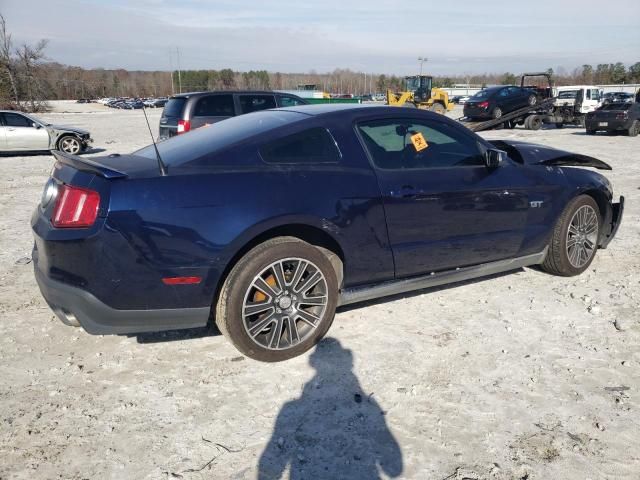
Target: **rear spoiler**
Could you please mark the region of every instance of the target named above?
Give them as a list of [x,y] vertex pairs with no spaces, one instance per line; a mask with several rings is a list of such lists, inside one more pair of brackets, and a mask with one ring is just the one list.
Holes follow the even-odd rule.
[[126,173],[110,168],[87,158],[83,158],[57,150],[53,150],[52,153],[58,162],[72,167],[78,170],[96,174],[108,179],[123,178],[127,177]]

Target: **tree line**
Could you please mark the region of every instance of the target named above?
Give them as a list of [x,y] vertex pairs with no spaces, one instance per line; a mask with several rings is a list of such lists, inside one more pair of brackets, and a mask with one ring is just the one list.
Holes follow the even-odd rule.
[[[315,85],[317,89],[337,94],[358,95],[403,90],[403,76],[360,72],[347,69],[339,69],[326,73],[311,72],[307,73],[268,72],[264,70],[252,70],[245,72],[238,72],[228,68],[219,70],[143,71],[131,71],[123,69],[89,69],[52,62],[45,55],[47,42],[42,40],[33,45],[14,45],[11,36],[7,31],[5,19],[0,14],[0,108],[11,108],[35,111],[43,107],[47,100],[112,97],[155,97],[190,91],[243,89],[252,90],[296,90],[299,85]],[[586,84],[609,84],[640,83],[640,61],[626,67],[622,62],[612,64],[584,65],[569,72],[559,66],[557,73],[548,68],[557,85]],[[503,84],[516,84],[520,81],[515,74],[507,72],[475,75],[434,76],[434,87],[451,87],[457,84],[480,86]]]

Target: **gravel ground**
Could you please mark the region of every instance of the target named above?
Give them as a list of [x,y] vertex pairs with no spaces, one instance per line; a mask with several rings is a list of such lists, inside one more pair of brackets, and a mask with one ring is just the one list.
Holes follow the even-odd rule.
[[[610,248],[599,253],[588,271],[576,278],[558,278],[530,269],[340,310],[328,337],[313,352],[281,364],[261,364],[242,357],[224,338],[212,331],[200,330],[138,336],[92,336],[59,323],[40,296],[29,261],[32,242],[29,220],[54,161],[50,155],[1,157],[0,169],[0,479],[106,478],[263,479],[276,478],[315,479],[396,478],[419,479],[636,479],[640,477],[640,314],[640,139],[621,136],[585,136],[583,129],[567,128],[533,132],[520,129],[485,133],[485,137],[522,139],[592,155],[612,164],[614,170],[607,173],[616,191],[628,199],[624,222]],[[45,120],[88,128],[93,134],[96,148],[125,153],[149,143],[142,113],[60,102]],[[155,131],[160,111],[152,111],[149,118]]]

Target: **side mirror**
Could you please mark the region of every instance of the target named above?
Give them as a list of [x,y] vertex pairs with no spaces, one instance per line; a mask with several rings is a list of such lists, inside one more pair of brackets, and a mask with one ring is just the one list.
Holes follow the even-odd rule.
[[32,122],[32,126],[37,129],[40,129],[42,126],[39,124],[35,122]]
[[499,150],[495,149],[491,149],[486,151],[485,156],[485,164],[487,168],[492,169],[499,167],[506,157],[506,152]]

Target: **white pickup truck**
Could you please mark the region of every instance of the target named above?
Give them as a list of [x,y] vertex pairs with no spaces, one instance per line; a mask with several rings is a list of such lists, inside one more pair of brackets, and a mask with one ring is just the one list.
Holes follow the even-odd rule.
[[553,114],[556,126],[560,128],[565,124],[571,124],[580,126],[584,126],[584,120],[586,114],[595,110],[602,104],[603,98],[603,91],[597,87],[591,86],[577,85],[579,86],[565,86],[557,87],[557,96],[555,101]]

